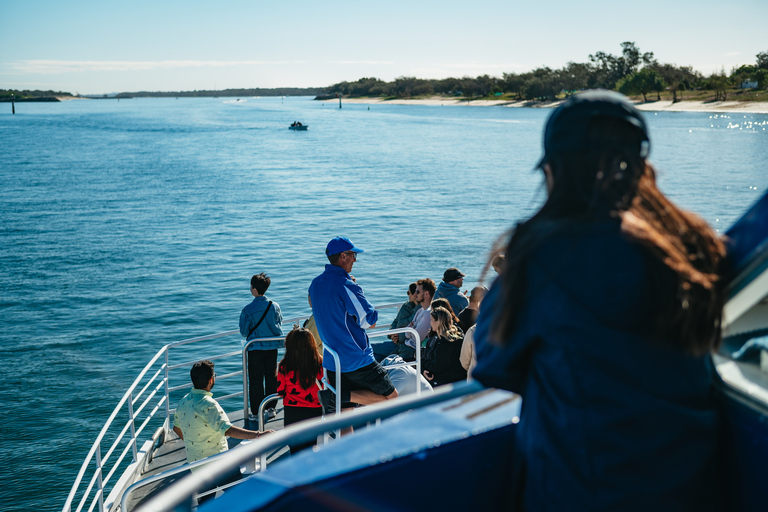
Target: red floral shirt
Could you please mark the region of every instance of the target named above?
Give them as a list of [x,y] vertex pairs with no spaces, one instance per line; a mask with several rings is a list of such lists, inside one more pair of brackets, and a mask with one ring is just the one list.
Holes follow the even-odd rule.
[[[277,393],[283,397],[284,406],[320,408],[321,405],[318,399],[318,386],[313,382],[308,390],[302,387],[292,371],[286,374],[278,371],[277,376],[278,384]],[[323,373],[321,369],[316,377],[318,381],[322,379]]]

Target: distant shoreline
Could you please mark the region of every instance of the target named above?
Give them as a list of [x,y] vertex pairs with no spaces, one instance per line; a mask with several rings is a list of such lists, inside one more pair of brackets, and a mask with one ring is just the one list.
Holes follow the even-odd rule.
[[[514,108],[554,108],[561,104],[563,100],[549,101],[519,101],[479,99],[475,100],[457,99],[435,96],[430,98],[408,99],[353,98],[343,98],[341,103],[374,105],[378,104],[403,105],[450,106],[462,106],[487,107],[496,106]],[[730,101],[694,101],[682,100],[675,103],[669,100],[635,102],[635,106],[641,111],[669,112],[702,112],[735,113],[768,114],[768,102]],[[92,99],[103,99],[95,98],[68,96],[17,99],[16,102],[49,102]],[[336,99],[318,100],[319,101],[336,103]],[[113,97],[107,99],[118,99]]]
[[[668,100],[660,101],[635,102],[635,106],[640,110],[662,112],[700,112],[747,113],[768,114],[768,102],[711,101],[707,102],[682,100],[674,103]],[[364,104],[422,105],[439,106],[497,106],[506,107],[553,108],[561,104],[563,100],[544,102],[526,101],[490,100],[477,100],[453,99],[435,96],[430,98],[416,99],[395,99],[387,100],[376,98],[343,98],[341,103]],[[331,102],[336,100],[332,99],[327,101]]]

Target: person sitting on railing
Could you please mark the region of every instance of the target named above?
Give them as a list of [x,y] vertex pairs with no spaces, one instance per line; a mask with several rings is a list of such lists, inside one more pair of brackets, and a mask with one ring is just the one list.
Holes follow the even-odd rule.
[[[316,325],[324,343],[338,354],[341,368],[336,368],[334,358],[329,354],[324,354],[323,365],[328,371],[328,380],[335,386],[335,371],[341,371],[342,387],[342,408],[352,407],[356,404],[368,405],[381,401],[396,398],[398,394],[387,373],[374,358],[372,348],[365,329],[374,327],[378,318],[378,313],[365,297],[361,288],[350,274],[358,253],[364,252],[353,245],[349,238],[337,237],[329,242],[326,248],[326,255],[329,261],[324,272],[313,280],[309,289]],[[319,393],[325,414],[336,410],[336,397],[329,388]]]
[[460,381],[466,379],[466,371],[462,366],[459,359],[463,340],[463,334],[453,321],[453,314],[443,307],[437,306],[430,312],[430,321],[431,329],[426,341],[426,346],[422,351],[422,372],[424,376],[434,386]]
[[[254,439],[267,432],[261,432],[244,429],[232,425],[227,415],[212,395],[211,390],[215,384],[216,378],[214,363],[208,360],[203,360],[195,363],[192,367],[190,374],[194,389],[180,400],[174,415],[173,431],[184,441],[187,462],[191,463],[223,452],[228,449],[227,436],[239,439]],[[222,486],[242,478],[238,467],[218,484]],[[198,503],[202,503],[214,497],[215,493],[198,498]],[[199,491],[202,493],[215,487]]]
[[[412,282],[406,291],[409,300],[401,305],[395,318],[388,329],[396,329],[409,326],[420,306],[415,301],[415,294],[418,283]],[[403,344],[405,340],[405,336],[402,332],[401,334],[393,334],[388,337],[392,340],[372,344],[376,360],[380,362],[389,355],[398,353],[399,346]]]
[[[240,316],[239,325],[241,335],[248,341],[260,338],[281,337],[282,333],[281,327],[282,319],[279,304],[268,299],[265,294],[271,283],[271,279],[264,272],[251,277],[250,290],[255,299],[243,308]],[[283,341],[256,341],[248,347],[247,358],[249,389],[249,398],[251,413],[250,421],[256,421],[259,407],[264,398],[275,393],[277,386],[276,374],[277,364],[277,350],[283,346]],[[264,412],[268,418],[272,418],[276,415],[273,408]]]
[[[285,339],[285,354],[278,366],[277,378],[278,384],[277,393],[283,397],[284,413],[284,423],[286,427],[291,424],[321,416],[322,410],[318,397],[318,393],[323,375],[322,366],[322,357],[318,351],[314,337],[308,329],[302,328],[295,328],[288,333]],[[290,450],[292,454],[312,445],[311,442],[303,445],[291,446]]]

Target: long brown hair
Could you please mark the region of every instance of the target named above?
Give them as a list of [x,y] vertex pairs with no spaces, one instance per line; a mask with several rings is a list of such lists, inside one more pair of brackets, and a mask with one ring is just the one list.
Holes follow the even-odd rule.
[[435,334],[441,337],[445,337],[451,341],[459,334],[459,330],[453,322],[452,317],[453,314],[447,309],[443,307],[437,307],[432,309],[430,316],[438,322],[438,327]]
[[457,325],[459,324],[459,320],[452,308],[449,301],[445,298],[441,298],[432,300],[431,306],[433,310],[439,307],[445,308],[448,312],[454,324]]
[[318,351],[314,337],[310,331],[304,328],[295,328],[288,333],[285,340],[285,354],[278,366],[278,372],[288,375],[292,370],[302,388],[307,389],[313,385],[318,374],[322,369],[322,357]]
[[545,165],[552,178],[548,201],[530,220],[519,224],[512,233],[505,249],[506,264],[502,275],[503,290],[494,307],[494,328],[491,339],[501,344],[513,334],[524,298],[525,284],[524,273],[527,260],[541,243],[572,228],[578,223],[611,218],[619,219],[622,233],[629,239],[644,246],[661,265],[662,281],[669,283],[658,302],[663,305],[654,314],[652,330],[655,336],[692,354],[702,354],[718,347],[721,340],[720,326],[724,297],[719,275],[725,251],[723,243],[712,229],[698,216],[680,209],[657,189],[655,169],[642,157],[628,149],[627,141],[639,143],[637,132],[625,123],[608,119],[600,119],[590,124],[588,137],[592,142],[590,152],[547,157]]

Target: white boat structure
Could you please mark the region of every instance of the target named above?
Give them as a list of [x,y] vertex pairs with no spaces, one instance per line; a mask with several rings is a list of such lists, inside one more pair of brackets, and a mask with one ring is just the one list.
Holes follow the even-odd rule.
[[[243,365],[246,347],[240,348],[238,330],[167,344],[146,365],[112,413],[85,459],[62,511],[154,511],[194,509],[196,490],[205,489],[237,466],[250,475],[202,506],[202,510],[240,512],[250,511],[337,510],[505,510],[503,493],[509,481],[510,453],[522,400],[515,394],[470,383],[442,386],[430,394],[405,396],[392,401],[283,428],[280,415],[265,427],[281,430],[197,463],[206,466],[190,474],[182,443],[172,432],[172,394],[189,388],[188,368],[202,357],[217,362],[237,359]],[[719,376],[717,387],[725,420],[722,442],[722,486],[731,510],[768,511],[768,365],[768,194],[764,195],[727,233],[730,265],[729,298],[724,311],[723,327],[725,340],[721,351],[713,356]],[[218,376],[218,381],[234,378],[243,380],[243,391],[215,397],[221,402],[243,396],[243,409],[226,410],[235,424],[248,426],[247,379],[242,369]],[[239,349],[217,355],[195,349],[216,338],[218,347],[228,338]],[[289,456],[287,446],[317,440],[318,447]],[[372,339],[408,329],[369,331]],[[354,426],[354,435],[338,437],[339,429]],[[279,398],[275,394],[261,403],[261,409]],[[286,319],[286,325],[303,319]],[[125,424],[115,419],[129,417]],[[398,305],[378,306],[384,310]]]

